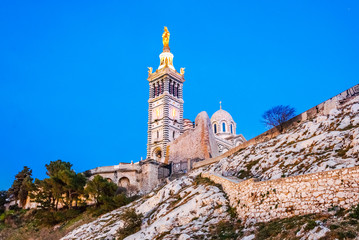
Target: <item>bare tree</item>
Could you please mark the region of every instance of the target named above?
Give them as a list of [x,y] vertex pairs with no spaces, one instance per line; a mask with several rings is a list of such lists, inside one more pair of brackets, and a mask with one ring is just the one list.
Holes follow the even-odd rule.
[[283,130],[283,123],[292,118],[295,116],[295,108],[288,106],[279,105],[274,107],[273,107],[265,112],[262,116],[262,121],[267,128],[272,128],[278,126],[280,127],[280,132],[284,131]]

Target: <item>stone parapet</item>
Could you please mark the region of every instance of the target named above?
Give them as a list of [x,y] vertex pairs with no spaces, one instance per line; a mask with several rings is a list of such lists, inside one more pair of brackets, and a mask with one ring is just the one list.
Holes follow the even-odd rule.
[[128,163],[120,163],[119,165],[109,166],[98,167],[90,170],[91,174],[94,175],[104,173],[112,173],[116,171],[141,171],[141,167],[138,163],[134,164]]
[[254,179],[245,180],[240,182],[211,173],[202,173],[202,177],[208,177],[213,181],[221,185],[228,196],[232,207],[236,207],[239,218],[247,223],[254,222],[266,222],[275,219],[328,211],[328,209],[336,206],[347,209],[359,203],[359,167],[341,169],[278,179],[265,181],[258,181]]

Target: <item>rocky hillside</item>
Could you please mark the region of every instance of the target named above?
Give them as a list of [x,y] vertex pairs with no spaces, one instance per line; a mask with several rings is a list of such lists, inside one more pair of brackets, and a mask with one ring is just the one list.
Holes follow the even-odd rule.
[[327,213],[307,215],[244,226],[236,220],[236,211],[229,206],[229,202],[221,187],[206,179],[198,176],[202,172],[214,172],[220,175],[240,179],[257,178],[265,180],[355,166],[359,164],[358,158],[359,150],[359,97],[355,97],[344,104],[338,109],[331,110],[329,115],[317,116],[313,119],[306,121],[276,137],[266,142],[247,147],[226,158],[212,165],[195,170],[189,175],[175,180],[146,196],[128,205],[104,215],[92,222],[81,226],[62,238],[67,240],[72,239],[241,239],[245,240],[262,239],[352,239],[359,235],[359,208],[343,210],[338,208],[328,209]]
[[204,169],[206,171],[213,171],[226,176],[234,176],[242,179],[246,179],[255,177],[261,180],[265,180],[310,173],[356,166],[359,165],[358,157],[359,153],[359,97],[355,97],[341,106],[341,108],[331,110],[329,115],[321,115],[300,124],[294,128],[288,130],[284,133],[266,142],[247,147],[211,166]]
[[202,177],[185,176],[168,184],[158,191],[154,192],[131,204],[106,214],[92,222],[81,226],[65,236],[62,240],[79,239],[123,239],[132,240],[145,239],[150,240],[154,239],[158,240],[165,239],[177,240],[200,239],[226,239],[249,240],[275,239],[279,240],[286,239],[310,240],[323,239],[355,239],[359,234],[359,208],[345,210],[337,208],[329,209],[328,213],[314,214],[276,220],[265,223],[258,223],[250,225],[243,225],[240,221],[236,220],[235,209],[230,207],[226,196],[222,191],[221,187]]
[[[220,221],[230,220],[230,216],[228,212],[228,201],[222,191],[208,182],[201,182],[198,178],[194,180],[190,177],[183,177],[169,183],[159,190],[148,195],[126,206],[111,212],[102,216],[95,221],[81,226],[64,237],[63,240],[76,239],[108,239],[119,238],[121,239],[137,227],[139,231],[127,237],[126,239],[187,239],[190,237],[209,238],[213,230]],[[139,225],[133,224],[135,221],[139,221]],[[135,209],[135,214],[130,211]]]

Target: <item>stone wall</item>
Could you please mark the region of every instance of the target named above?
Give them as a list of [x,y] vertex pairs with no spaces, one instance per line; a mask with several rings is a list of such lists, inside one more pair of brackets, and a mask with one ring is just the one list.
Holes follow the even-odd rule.
[[317,173],[303,175],[259,182],[254,179],[245,180],[240,182],[211,173],[202,173],[202,177],[208,177],[215,182],[221,184],[228,196],[232,207],[236,207],[239,218],[247,223],[252,222],[266,222],[278,218],[285,218],[300,215],[323,212],[334,206],[338,206],[346,209],[359,203],[359,167],[348,168]]
[[158,175],[159,163],[155,161],[146,161],[145,164],[142,165],[141,180],[140,185],[140,192],[143,193],[148,193],[154,189],[154,188],[160,184],[160,180],[158,179]]
[[141,167],[139,164],[121,163],[119,165],[109,166],[99,167],[90,170],[91,175],[93,175],[89,178],[91,179],[96,175],[100,175],[104,178],[110,180],[116,184],[118,184],[120,179],[124,177],[128,178],[131,185],[138,187],[139,177],[141,176],[138,176],[141,171]]
[[[124,187],[131,192],[141,193],[139,194],[147,193],[151,191],[156,187],[163,183],[170,173],[170,168],[165,164],[163,164],[154,160],[146,160],[136,163],[120,163],[119,165],[111,166],[100,167],[90,170],[91,175],[90,180],[96,175],[100,175],[105,178],[115,183],[119,186]],[[124,182],[120,181],[124,179]]]
[[[319,115],[325,115],[329,114],[330,110],[334,109],[339,108],[341,104],[355,95],[359,94],[359,84],[347,90],[308,110],[285,122],[283,128],[283,132],[296,126],[304,121],[309,120]],[[278,128],[273,128],[249,140],[238,146],[231,149],[225,153],[217,157],[213,158],[208,158],[200,162],[194,164],[192,168],[197,168],[214,163],[218,162],[222,159],[230,156],[241,149],[245,148],[252,145],[267,141],[277,136],[281,133]]]
[[203,111],[197,115],[195,122],[195,129],[189,129],[178,138],[169,144],[168,147],[166,159],[166,163],[176,163],[185,162],[192,159],[200,159],[202,160],[208,158],[215,157],[219,155],[217,146],[214,134],[212,130],[210,120],[207,113]]

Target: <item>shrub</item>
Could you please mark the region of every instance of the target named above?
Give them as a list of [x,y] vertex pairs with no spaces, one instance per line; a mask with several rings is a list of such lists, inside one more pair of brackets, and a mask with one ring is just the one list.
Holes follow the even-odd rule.
[[265,224],[261,224],[258,229],[258,234],[256,235],[257,239],[267,239],[271,237],[276,236],[282,232],[282,230],[283,224],[280,222],[274,221]]
[[140,230],[143,216],[142,214],[137,214],[134,209],[126,209],[122,215],[121,214],[121,218],[124,222],[124,227],[118,230],[118,234],[117,239],[121,240],[128,236],[133,234],[139,231]]
[[39,221],[41,223],[45,225],[52,226],[57,224],[62,223],[77,217],[78,216],[83,212],[85,211],[85,208],[79,208],[77,209],[69,209],[57,211],[39,210],[35,213],[35,219]]
[[305,229],[306,231],[314,229],[318,224],[317,225],[316,221],[312,220],[308,220],[307,222],[307,226],[306,224]]
[[212,239],[237,239],[238,235],[236,232],[232,222],[228,221],[219,221],[215,228],[211,230]]
[[197,185],[207,185],[205,186],[211,185],[216,187],[220,189],[221,190],[223,190],[221,185],[216,183],[210,179],[206,177],[202,177],[202,175],[200,174],[196,176],[194,180],[194,184]]
[[0,215],[0,222],[4,222],[6,215],[7,214],[3,213]]
[[353,208],[349,216],[352,218],[357,219],[359,219],[359,203],[357,206],[353,207]]
[[351,231],[347,231],[349,232],[338,232],[338,235],[339,239],[352,239],[356,237],[356,235]]
[[228,210],[227,211],[229,214],[231,218],[237,218],[237,209],[234,207],[229,206]]
[[340,208],[336,211],[335,216],[340,217],[344,216],[345,214],[345,209],[341,208]]
[[333,224],[329,226],[330,230],[334,230],[340,228],[340,226]]

